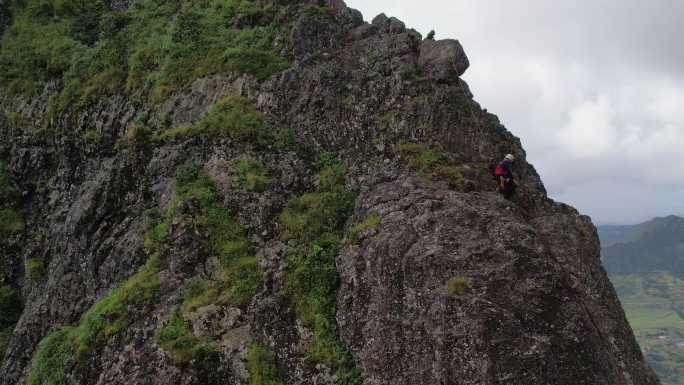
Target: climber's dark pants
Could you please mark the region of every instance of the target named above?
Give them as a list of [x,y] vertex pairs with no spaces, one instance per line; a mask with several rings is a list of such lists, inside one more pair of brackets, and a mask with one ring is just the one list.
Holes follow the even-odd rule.
[[499,188],[500,192],[504,197],[505,199],[509,199],[515,194],[516,188],[517,187],[513,180],[512,179],[504,182],[504,186],[503,188]]

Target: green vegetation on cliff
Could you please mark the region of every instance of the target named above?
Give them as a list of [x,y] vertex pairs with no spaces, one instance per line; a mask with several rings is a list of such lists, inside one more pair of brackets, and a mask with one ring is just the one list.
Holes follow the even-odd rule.
[[256,160],[247,158],[242,158],[235,163],[235,168],[237,172],[237,182],[245,191],[254,192],[263,192],[268,185],[269,179],[266,171],[262,163]]
[[452,187],[463,188],[466,182],[463,176],[460,168],[450,163],[447,159],[443,151],[439,151],[423,144],[406,141],[401,141],[394,146],[394,149],[406,163],[409,169],[418,175],[433,180],[440,180],[448,182]]
[[[19,206],[20,196],[10,177],[8,169],[5,163],[0,160],[0,285],[5,285],[6,276],[9,272],[10,264],[2,247],[3,242],[6,238],[19,233],[23,231],[25,226],[23,218],[19,210]],[[22,306],[21,301],[17,292],[13,287],[7,286],[0,286],[0,366],[13,333],[14,327],[20,316],[22,311]]]
[[284,383],[278,374],[275,355],[266,347],[257,343],[253,343],[249,348],[248,357],[248,366],[250,374],[250,385],[283,385]]
[[269,126],[264,116],[259,113],[251,101],[247,98],[235,96],[228,96],[216,103],[208,114],[195,124],[171,128],[160,135],[160,140],[182,138],[200,135],[207,135],[214,138],[227,137],[238,143],[254,143],[263,147],[273,141]]
[[2,286],[0,289],[0,364],[1,364],[15,325],[19,319],[23,310],[20,298],[17,292],[14,288],[7,286]]
[[26,273],[26,277],[30,280],[36,282],[41,281],[45,277],[46,271],[44,261],[42,258],[31,258],[26,261],[25,269]]
[[158,301],[159,285],[159,260],[153,256],[138,272],[95,304],[81,319],[76,326],[67,326],[56,329],[52,332],[39,344],[34,364],[28,379],[28,385],[35,385],[60,384],[64,383],[66,366],[69,361],[85,362],[88,358],[96,344],[105,342],[112,336],[126,329],[131,322],[135,321],[131,314],[144,314],[152,310]]
[[19,197],[19,193],[11,180],[9,174],[6,164],[0,160],[0,237],[3,238],[20,232],[24,230],[24,220],[18,209]]
[[95,344],[101,341],[105,341],[110,337],[124,330],[133,320],[132,312],[150,312],[158,302],[160,282],[158,274],[159,268],[159,260],[153,256],[142,269],[105,297],[99,301],[84,315],[75,331],[75,342],[77,357],[80,361],[84,360],[91,352]]
[[66,367],[68,362],[73,360],[74,354],[73,342],[74,338],[74,327],[67,326],[58,329],[52,332],[39,343],[36,354],[35,359],[27,380],[27,385],[61,385],[66,383]]
[[194,218],[196,224],[202,227],[208,236],[209,252],[219,259],[221,270],[214,272],[214,280],[200,283],[191,283],[185,291],[185,299],[183,307],[185,311],[192,311],[197,308],[212,303],[230,304],[241,307],[247,306],[261,284],[261,274],[258,268],[256,259],[251,252],[252,247],[245,235],[245,231],[225,207],[213,183],[203,171],[196,167],[181,167],[177,173],[177,191],[167,215],[167,220],[173,217],[181,201],[193,200],[200,204],[201,215]]
[[177,310],[174,309],[167,324],[158,330],[155,335],[155,339],[160,346],[168,353],[176,365],[183,365],[187,364],[194,359],[201,359],[210,354],[216,354],[216,348],[211,344],[193,335],[188,323]]
[[116,10],[105,0],[27,0],[13,2],[13,23],[4,36],[0,50],[0,83],[16,93],[36,94],[46,82],[57,79],[62,81],[63,89],[50,100],[53,112],[63,111],[74,105],[82,107],[101,96],[121,93],[134,94],[150,91],[152,96],[160,99],[189,85],[193,80],[208,75],[231,72],[244,73],[263,79],[287,67],[287,63],[276,52],[274,41],[278,26],[275,22],[276,10],[270,7],[262,7],[249,0],[213,0],[199,1],[177,0],[144,0],[135,2],[129,10]]
[[[77,325],[59,328],[48,335],[39,345],[35,363],[29,377],[29,385],[60,384],[64,382],[66,365],[70,362],[82,363],[86,361],[97,344],[105,342],[112,336],[123,331],[142,314],[148,314],[158,306],[160,283],[159,276],[161,252],[164,244],[169,241],[171,222],[188,220],[207,231],[209,251],[220,260],[220,268],[212,280],[190,282],[185,286],[182,308],[183,312],[192,312],[199,307],[212,303],[246,307],[261,284],[261,274],[243,228],[235,221],[225,207],[213,183],[201,168],[194,166],[187,166],[178,168],[176,175],[177,190],[164,217],[155,210],[145,211],[146,226],[144,245],[151,257],[147,264],[131,277],[91,307]],[[166,350],[175,364],[184,365],[194,360],[215,359],[216,350],[211,344],[194,336],[187,322],[180,311],[174,309],[168,322],[157,330],[155,337],[160,346]],[[190,213],[181,212],[181,204],[190,201],[196,203],[198,211]]]
[[351,354],[338,337],[336,318],[336,292],[339,285],[339,278],[335,264],[346,221],[352,215],[356,197],[345,184],[347,168],[328,153],[320,157],[323,168],[320,174],[320,186],[317,192],[305,194],[291,200],[281,216],[281,222],[283,226],[282,238],[286,240],[295,239],[299,243],[286,257],[286,292],[292,299],[299,317],[305,325],[313,330],[314,338],[307,354],[307,359],[310,364],[322,363],[330,367],[335,373],[338,384],[351,385],[360,383],[360,373],[355,367]]

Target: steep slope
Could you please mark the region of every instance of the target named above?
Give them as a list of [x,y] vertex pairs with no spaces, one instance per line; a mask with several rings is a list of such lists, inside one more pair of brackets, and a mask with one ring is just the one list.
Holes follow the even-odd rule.
[[[0,52],[0,156],[9,165],[4,189],[13,202],[4,203],[15,219],[0,241],[4,268],[0,280],[13,309],[21,298],[21,317],[7,320],[11,334],[0,372],[0,384],[638,384],[658,384],[642,356],[599,259],[599,241],[590,220],[569,207],[550,200],[517,139],[476,103],[461,76],[469,64],[457,40],[425,40],[398,20],[380,15],[370,24],[341,1],[249,1],[243,0],[102,2],[29,0],[12,4],[12,25],[5,31]],[[488,166],[507,152],[515,154],[522,185],[516,202],[505,201],[494,192]]]

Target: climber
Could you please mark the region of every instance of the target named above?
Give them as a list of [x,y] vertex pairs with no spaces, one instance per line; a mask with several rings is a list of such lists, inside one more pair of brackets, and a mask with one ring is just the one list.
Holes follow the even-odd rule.
[[518,183],[513,174],[512,167],[515,157],[511,154],[507,154],[503,160],[496,166],[495,173],[496,178],[498,183],[499,191],[506,199],[510,199],[515,192]]

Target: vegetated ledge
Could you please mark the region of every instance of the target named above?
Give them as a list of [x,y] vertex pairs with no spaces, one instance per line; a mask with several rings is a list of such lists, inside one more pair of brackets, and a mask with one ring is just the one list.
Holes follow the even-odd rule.
[[[14,13],[17,28],[53,28],[63,47],[90,57],[103,68],[71,68],[75,62],[55,61],[52,73],[36,88],[21,82],[4,89],[0,109],[0,155],[6,158],[21,200],[26,227],[16,256],[38,257],[46,274],[35,280],[12,275],[11,284],[22,288],[25,304],[0,371],[2,385],[19,383],[30,370],[32,382],[105,383],[316,383],[326,384],[463,383],[654,384],[658,382],[645,365],[599,262],[594,226],[572,209],[548,200],[535,169],[527,163],[519,141],[474,102],[466,84],[459,78],[469,63],[458,41],[425,39],[396,19],[380,15],[369,24],[337,0],[331,8],[305,2],[259,2],[218,0],[144,8],[153,1],[109,11],[100,2],[46,5],[53,16]],[[494,193],[488,166],[507,152],[515,153],[522,184],[518,201],[511,204]],[[230,43],[272,43],[245,64],[200,73],[217,58],[222,66],[235,58],[226,52],[197,58],[195,47],[214,47],[213,33]],[[150,34],[171,42],[168,51],[126,55],[98,56],[114,38],[137,51],[147,40],[131,42],[142,23],[167,26]],[[122,28],[109,36],[78,29],[79,14],[67,5],[76,4],[100,17],[97,28]],[[108,78],[131,81],[131,89],[101,87]],[[219,5],[223,13],[208,12],[206,4]],[[151,290],[126,290],[140,283]]]

